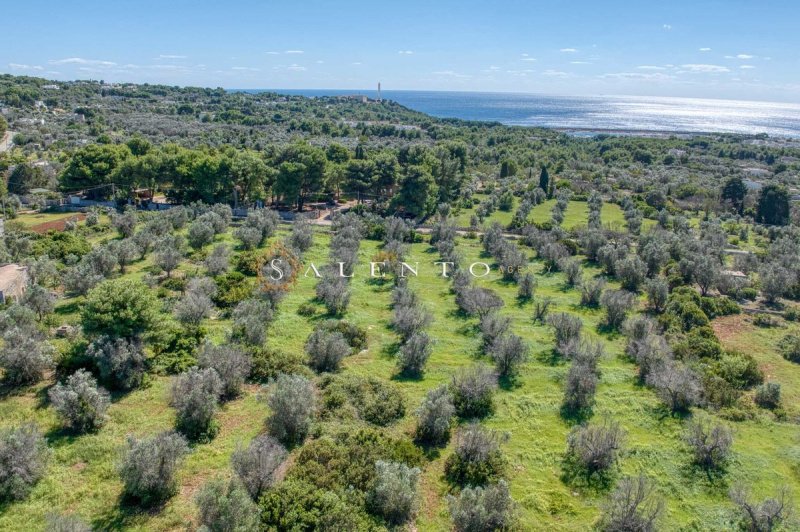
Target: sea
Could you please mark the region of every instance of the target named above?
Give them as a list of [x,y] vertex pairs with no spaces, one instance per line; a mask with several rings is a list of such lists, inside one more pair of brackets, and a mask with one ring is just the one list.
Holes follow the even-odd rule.
[[[393,100],[411,109],[437,117],[496,122],[508,125],[544,127],[561,130],[576,135],[592,135],[600,133],[644,135],[694,134],[704,133],[766,134],[772,137],[790,137],[800,139],[800,104],[751,101],[665,97],[609,96],[578,97],[512,93],[383,90],[381,96],[385,99]],[[378,96],[376,90],[293,90],[267,89],[282,94],[315,97],[323,96],[364,95],[374,99]]]

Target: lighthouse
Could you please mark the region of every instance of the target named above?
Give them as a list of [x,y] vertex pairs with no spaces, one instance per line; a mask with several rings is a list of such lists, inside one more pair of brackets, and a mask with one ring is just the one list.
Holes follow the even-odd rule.
[[378,102],[382,102],[381,91],[381,84],[382,83],[378,82],[377,95],[377,100]]

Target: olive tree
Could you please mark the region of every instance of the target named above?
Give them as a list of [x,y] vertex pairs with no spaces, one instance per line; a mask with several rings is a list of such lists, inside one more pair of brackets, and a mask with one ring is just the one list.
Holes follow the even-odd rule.
[[442,385],[429,391],[426,395],[416,413],[417,421],[415,436],[418,441],[429,444],[436,445],[444,443],[449,439],[450,429],[455,411],[452,395],[446,386]]
[[331,331],[319,328],[313,331],[307,340],[305,346],[305,351],[309,358],[309,364],[316,370],[320,372],[333,372],[338,370],[341,360],[350,354],[351,350],[350,346],[343,334],[337,331]]
[[470,423],[457,432],[454,451],[445,462],[444,473],[447,480],[454,484],[463,486],[474,485],[483,485],[487,483],[497,481],[503,475],[506,463],[499,446],[508,439],[508,435],[486,429],[477,423]]
[[604,511],[597,528],[605,532],[620,532],[624,531],[649,532],[656,532],[658,520],[664,509],[663,499],[657,495],[653,483],[641,474],[636,477],[625,477],[619,483],[604,506]]
[[579,338],[583,325],[582,321],[578,316],[563,312],[551,313],[547,318],[547,323],[554,329],[555,343],[555,348],[558,353],[565,356],[571,343]]
[[216,277],[227,272],[230,261],[230,248],[224,244],[218,244],[213,247],[212,250],[205,259],[204,264],[209,273],[212,277]]
[[252,499],[258,501],[261,495],[276,483],[278,470],[288,456],[286,449],[282,446],[278,440],[267,434],[263,434],[254,438],[246,448],[239,443],[231,458],[233,468]]
[[276,380],[267,398],[271,413],[267,423],[270,433],[286,445],[293,445],[302,442],[309,431],[314,417],[316,406],[315,392],[313,384],[307,379],[299,375],[292,375],[280,374]]
[[25,329],[18,327],[14,327],[3,334],[3,344],[0,348],[0,367],[4,372],[4,380],[13,385],[31,384],[40,381],[45,371],[53,366],[53,347],[47,342],[39,339],[39,335],[29,329]]
[[425,365],[432,351],[432,343],[430,338],[425,332],[418,332],[409,337],[401,346],[398,355],[398,367],[402,373],[409,375],[420,375],[424,370]]
[[350,292],[348,279],[330,272],[328,274],[324,274],[317,284],[316,289],[316,296],[325,306],[329,314],[334,315],[338,315],[344,312],[348,308],[350,297]]
[[199,513],[198,521],[201,526],[200,530],[206,531],[257,532],[259,528],[259,510],[257,505],[253,502],[244,488],[235,480],[212,479],[203,486],[195,498]]
[[176,432],[163,432],[150,438],[138,439],[129,436],[118,470],[121,479],[123,483],[123,494],[128,498],[139,501],[142,505],[150,505],[164,501],[176,493],[177,485],[175,474],[181,461],[189,450],[186,440]]
[[494,361],[497,372],[500,377],[509,378],[513,377],[517,374],[520,365],[524,363],[529,357],[529,347],[522,338],[514,334],[507,333],[500,336],[494,340],[489,348],[489,355]]
[[494,411],[493,394],[497,387],[497,376],[485,365],[478,364],[468,369],[462,370],[453,376],[450,386],[450,391],[453,397],[453,402],[458,416],[466,419],[483,417]]
[[634,304],[635,300],[634,294],[625,290],[606,290],[601,297],[601,304],[605,311],[605,325],[611,329],[617,329],[621,326]]
[[567,461],[584,473],[587,480],[591,479],[594,474],[604,475],[616,462],[623,442],[623,431],[619,423],[606,419],[602,423],[589,425],[582,425],[574,427],[568,436]]
[[45,474],[50,453],[44,437],[35,424],[27,424],[17,427],[9,427],[0,429],[0,500],[23,500]]
[[274,317],[274,312],[272,307],[269,302],[262,299],[250,298],[252,299],[246,299],[237,304],[232,313],[233,325],[233,337],[239,341],[252,346],[262,346],[266,340],[267,330]]
[[176,424],[179,431],[191,440],[211,436],[215,430],[212,421],[218,407],[218,402],[223,390],[223,384],[216,371],[211,368],[202,369],[194,367],[179,375],[172,382],[170,405],[176,409]]
[[501,479],[498,483],[486,486],[468,487],[462,490],[458,496],[448,495],[447,499],[449,512],[456,532],[499,531],[512,529],[515,521],[514,503],[510,495],[508,484]]
[[693,455],[694,464],[707,471],[723,471],[730,458],[733,439],[730,429],[723,424],[712,424],[701,421],[696,421],[691,423],[685,436],[685,440]]
[[659,397],[672,412],[686,412],[700,401],[700,383],[693,371],[678,361],[670,360],[658,366],[657,370],[649,372],[646,383],[653,387]]
[[753,501],[747,488],[742,485],[738,485],[731,489],[729,496],[737,508],[741,528],[750,532],[769,532],[780,529],[781,525],[785,523],[792,513],[792,504],[788,487],[782,486],[779,490],[777,497],[772,497],[759,501]]
[[418,506],[417,494],[420,474],[420,469],[400,463],[379,460],[375,464],[375,480],[372,488],[368,496],[367,504],[370,511],[380,516],[388,523],[394,525],[400,525],[411,520],[417,512]]
[[109,393],[98,386],[96,381],[90,373],[84,370],[79,370],[67,378],[66,383],[58,383],[49,390],[48,397],[53,407],[68,427],[79,432],[84,432],[97,429],[105,423],[107,417],[106,413],[110,403]]
[[222,391],[224,396],[230,398],[235,397],[239,394],[246,379],[249,375],[252,365],[252,357],[243,350],[233,345],[215,345],[206,341],[198,358],[198,363],[201,368],[210,368],[215,371],[222,383]]
[[93,361],[99,371],[100,378],[114,388],[124,390],[128,390],[138,387],[142,383],[146,370],[146,358],[141,341],[137,338],[115,338],[107,336],[101,336],[92,342],[88,347],[86,353],[89,359]]

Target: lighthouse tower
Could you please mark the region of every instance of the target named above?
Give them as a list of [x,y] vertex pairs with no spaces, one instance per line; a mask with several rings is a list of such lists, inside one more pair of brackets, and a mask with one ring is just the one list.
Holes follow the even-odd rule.
[[377,100],[378,102],[382,102],[381,91],[381,84],[382,83],[378,82],[377,96]]

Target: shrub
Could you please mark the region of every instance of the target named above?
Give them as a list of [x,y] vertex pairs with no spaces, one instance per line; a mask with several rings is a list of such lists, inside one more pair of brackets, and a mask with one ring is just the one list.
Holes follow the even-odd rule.
[[395,386],[373,377],[363,377],[348,375],[327,375],[321,379],[322,398],[324,409],[323,414],[327,416],[334,413],[339,417],[359,418],[370,423],[378,425],[386,425],[403,417],[405,413],[405,398],[401,391]]
[[334,331],[333,332],[322,329],[315,329],[311,334],[305,344],[305,351],[309,357],[309,363],[317,372],[332,372],[337,371],[342,359],[350,354],[351,349],[347,341],[341,333]]
[[213,417],[218,407],[218,402],[223,390],[223,384],[215,370],[210,368],[203,369],[192,368],[177,376],[172,383],[170,404],[177,410],[177,429],[192,441],[203,437],[207,438],[212,436],[217,429],[213,424]]
[[574,428],[569,434],[566,461],[583,472],[588,480],[595,474],[604,475],[616,463],[619,451],[622,447],[623,433],[619,423],[606,419],[601,424],[591,425],[581,425]]
[[546,297],[534,303],[533,322],[539,322],[544,324],[549,311],[549,309],[552,304],[552,298]]
[[31,384],[39,381],[43,376],[45,371],[53,366],[53,347],[48,343],[38,339],[37,334],[29,329],[22,329],[14,326],[3,335],[3,344],[0,350],[0,367],[4,372],[3,377],[5,381],[13,385]]
[[447,499],[450,514],[455,532],[499,531],[512,529],[514,521],[514,507],[507,483],[502,480],[495,484],[484,487],[469,487],[462,490],[458,497],[449,495]]
[[634,292],[638,291],[641,286],[645,281],[647,273],[647,266],[637,255],[631,255],[621,260],[616,261],[614,268],[617,277],[620,281],[624,289]]
[[432,319],[431,315],[420,305],[395,305],[393,310],[392,325],[394,329],[400,336],[403,341],[407,340],[412,336],[419,333],[423,330],[428,327]]
[[788,519],[792,511],[792,504],[788,489],[785,485],[780,489],[777,498],[768,498],[759,502],[752,501],[749,492],[742,485],[737,485],[730,491],[730,498],[737,507],[740,529],[752,532],[768,532],[781,529],[782,524]]
[[652,371],[647,378],[647,383],[654,388],[660,398],[672,412],[685,412],[698,403],[700,396],[700,386],[696,375],[682,363],[675,361],[670,361],[659,366],[657,371]]
[[230,249],[225,244],[217,244],[212,250],[205,259],[204,264],[210,276],[215,277],[224,274],[228,270],[230,262]]
[[294,221],[289,239],[289,246],[300,254],[304,253],[310,249],[313,244],[313,230],[307,219],[303,217],[298,217]]
[[775,409],[780,406],[781,388],[780,383],[768,382],[757,387],[755,392],[754,399],[755,403],[762,408]]
[[800,363],[800,336],[793,334],[786,334],[780,341],[778,345],[782,355],[785,359],[796,363]]
[[103,425],[106,420],[106,412],[110,403],[109,395],[104,389],[98,388],[97,383],[90,373],[84,370],[78,370],[67,379],[66,384],[58,383],[48,391],[49,400],[64,422],[71,429],[81,432],[93,430]]
[[418,507],[417,492],[420,472],[420,468],[410,467],[401,463],[382,461],[376,461],[375,466],[376,470],[375,481],[368,498],[368,506],[371,512],[380,516],[387,522],[393,525],[400,525],[412,519],[416,513]]
[[113,338],[106,336],[102,336],[91,343],[87,349],[87,356],[93,360],[99,371],[101,380],[117,389],[128,390],[138,387],[142,383],[146,368],[146,358],[142,348],[141,341],[135,338],[129,340],[121,338]]
[[579,338],[583,325],[582,320],[578,317],[568,313],[562,312],[550,314],[547,318],[547,323],[554,328],[555,344],[555,349],[559,354],[566,355],[568,346],[574,341]]
[[504,334],[494,340],[489,349],[489,355],[494,360],[496,369],[499,376],[506,378],[514,377],[517,373],[520,365],[528,359],[529,353],[529,348],[522,338],[514,334]]
[[604,532],[655,532],[657,528],[657,522],[664,509],[663,499],[658,497],[652,484],[644,475],[640,474],[637,478],[627,477],[622,479],[604,506],[604,512],[597,528]]
[[605,325],[611,329],[618,329],[622,324],[627,316],[628,312],[632,309],[635,302],[635,296],[630,292],[623,290],[606,290],[601,297],[601,304],[605,310]]
[[658,313],[662,312],[667,302],[669,295],[669,285],[667,281],[661,277],[655,277],[646,281],[644,285],[650,307],[656,312]]
[[212,242],[214,238],[215,232],[214,227],[209,223],[203,220],[198,219],[190,224],[187,234],[187,240],[190,246],[195,249],[199,249]]
[[82,325],[85,333],[97,335],[107,335],[116,337],[131,338],[142,334],[150,330],[155,321],[158,305],[152,290],[148,289],[143,283],[123,278],[103,282],[89,292],[81,310]]
[[707,471],[720,471],[724,469],[730,457],[733,440],[731,432],[726,426],[719,424],[711,425],[698,421],[691,424],[685,437],[685,441],[689,446],[693,454],[693,460],[696,465]]
[[476,423],[472,423],[457,432],[454,452],[445,461],[444,474],[448,481],[456,485],[467,486],[483,485],[492,482],[496,482],[502,476],[506,466],[505,460],[500,449],[500,444],[505,440],[504,436],[496,432],[485,429]]
[[738,352],[729,352],[721,357],[713,366],[712,372],[719,376],[735,388],[740,389],[747,389],[763,382],[763,374],[759,368],[757,362],[751,355]]
[[504,303],[502,299],[493,291],[485,288],[479,288],[467,287],[460,291],[456,295],[456,303],[462,311],[469,315],[481,317],[494,311],[502,307]]
[[196,290],[188,290],[175,306],[174,311],[176,319],[184,325],[196,327],[205,319],[211,315],[213,308],[213,304],[209,296]]
[[201,368],[212,368],[221,380],[223,396],[234,397],[240,393],[242,386],[249,375],[252,365],[252,357],[241,349],[230,345],[216,345],[206,342],[198,358],[198,363]]
[[164,432],[148,439],[136,439],[129,436],[127,446],[119,467],[119,474],[123,483],[123,493],[126,497],[136,500],[145,505],[149,505],[161,502],[172,496],[178,490],[175,475],[180,462],[188,451],[188,446],[183,437],[173,432]]
[[367,348],[367,333],[365,329],[349,322],[345,320],[324,320],[316,328],[331,332],[337,332],[343,335],[351,348],[351,353],[355,354]]
[[315,391],[312,383],[307,379],[299,375],[287,375],[283,374],[278,376],[267,398],[267,402],[271,410],[271,414],[267,421],[267,425],[272,435],[287,446],[302,442],[309,430],[312,422],[316,406]]
[[276,439],[271,436],[264,434],[254,438],[246,448],[239,444],[231,457],[232,466],[244,486],[252,499],[257,501],[259,497],[275,484],[278,470],[288,455],[287,451]]
[[26,497],[35,484],[44,476],[50,454],[44,438],[35,424],[27,424],[19,427],[0,429],[0,500],[20,500]]
[[575,287],[581,283],[582,272],[581,267],[578,261],[572,258],[564,258],[559,261],[559,268],[565,275],[565,279],[567,287]]
[[204,485],[196,497],[196,502],[199,512],[198,520],[201,526],[200,530],[211,532],[221,532],[225,531],[238,532],[254,532],[259,530],[259,519],[257,506],[249,497],[247,492],[239,483],[234,480],[213,479]]
[[484,365],[476,365],[469,369],[462,370],[453,377],[450,386],[450,390],[453,397],[453,402],[458,416],[466,419],[483,417],[493,412],[494,408],[493,401],[493,394],[497,386],[497,379],[493,372]]
[[431,339],[425,332],[418,332],[409,337],[400,348],[398,355],[398,367],[401,373],[409,375],[419,376],[423,373],[425,365],[432,351]]
[[442,385],[429,391],[417,411],[417,422],[415,436],[418,441],[429,444],[437,445],[446,443],[449,438],[452,419],[455,413],[452,396],[446,386]]

